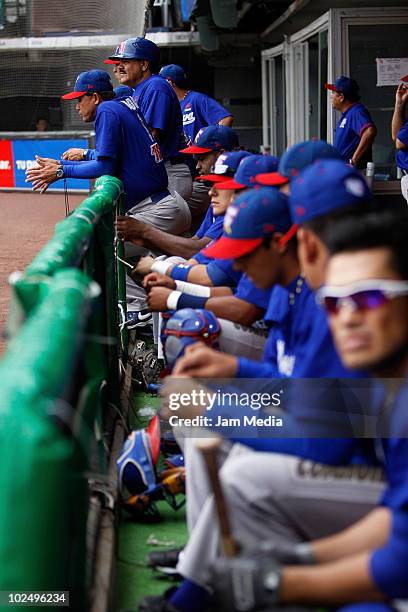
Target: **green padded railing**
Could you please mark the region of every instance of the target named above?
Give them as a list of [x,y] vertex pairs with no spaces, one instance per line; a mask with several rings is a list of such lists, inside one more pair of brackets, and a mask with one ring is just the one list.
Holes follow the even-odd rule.
[[126,349],[127,338],[121,328],[119,311],[125,311],[125,279],[123,266],[117,264],[117,255],[123,258],[123,244],[116,241],[114,226],[115,214],[123,212],[123,187],[118,179],[106,175],[96,181],[94,191],[66,218],[57,225],[53,236],[22,274],[12,275],[13,294],[9,317],[11,338],[7,351],[0,364],[0,482],[2,491],[0,509],[2,532],[0,539],[0,590],[71,590],[71,609],[84,610],[88,607],[86,599],[92,578],[86,529],[89,515],[89,496],[95,480],[100,488],[107,480],[110,439],[120,406],[120,386],[119,363]]
[[76,371],[78,356],[82,349],[87,321],[91,313],[91,307],[100,289],[80,270],[68,269],[56,273],[35,313],[11,342],[0,366],[0,488],[1,492],[0,515],[1,532],[0,543],[0,590],[71,590],[72,596],[81,609],[84,601],[84,584],[86,544],[85,539],[88,495],[84,474],[88,463],[86,455],[72,433],[75,418],[73,409],[69,404],[71,393],[68,383]]

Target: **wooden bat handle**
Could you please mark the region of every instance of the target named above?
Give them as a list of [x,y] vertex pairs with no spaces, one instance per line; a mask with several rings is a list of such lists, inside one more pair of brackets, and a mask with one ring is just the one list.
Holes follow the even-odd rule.
[[222,438],[204,438],[197,441],[197,446],[201,452],[206,465],[208,476],[213,493],[216,507],[224,553],[227,558],[233,558],[238,552],[238,547],[231,534],[231,527],[227,510],[226,502],[219,478],[217,457],[218,451],[222,443]]

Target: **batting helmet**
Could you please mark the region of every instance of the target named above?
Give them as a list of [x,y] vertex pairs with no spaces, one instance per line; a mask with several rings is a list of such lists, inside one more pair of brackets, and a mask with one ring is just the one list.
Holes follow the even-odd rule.
[[159,47],[153,42],[142,37],[137,37],[135,38],[131,38],[121,42],[117,47],[113,55],[109,56],[109,60],[117,61],[123,59],[149,60],[152,72],[157,72],[159,67],[160,55]]
[[162,336],[163,350],[169,367],[172,368],[178,358],[182,356],[187,346],[201,340],[213,347],[217,347],[217,340],[221,330],[219,322],[212,312],[202,309],[185,308],[175,312],[173,316],[169,319],[166,326],[162,331]]

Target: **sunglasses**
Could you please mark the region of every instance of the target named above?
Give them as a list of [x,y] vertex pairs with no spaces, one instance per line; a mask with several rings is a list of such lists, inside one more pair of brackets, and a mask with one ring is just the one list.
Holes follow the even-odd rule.
[[325,308],[328,313],[333,315],[338,314],[342,307],[346,305],[353,310],[361,311],[372,310],[380,307],[392,299],[402,296],[408,295],[408,281],[376,280],[368,280],[344,286],[323,286],[317,293],[317,301]]

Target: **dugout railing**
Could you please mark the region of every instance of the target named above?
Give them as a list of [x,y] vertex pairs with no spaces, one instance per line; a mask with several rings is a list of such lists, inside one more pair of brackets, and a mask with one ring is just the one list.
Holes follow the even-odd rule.
[[0,591],[70,591],[70,609],[102,612],[109,608],[114,561],[117,484],[115,460],[124,438],[124,419],[121,395],[127,340],[123,325],[125,308],[125,282],[123,266],[117,263],[124,247],[115,240],[114,219],[123,206],[123,187],[118,179],[106,176],[98,179],[93,192],[75,211],[56,226],[54,235],[23,273],[11,275],[12,295],[8,325],[10,341],[0,365],[0,416],[2,423],[0,430],[0,509],[2,532],[0,539]]

